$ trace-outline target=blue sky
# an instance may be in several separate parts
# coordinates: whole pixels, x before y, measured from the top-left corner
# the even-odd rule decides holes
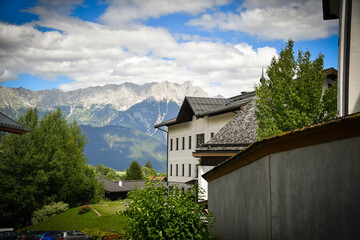
[[[108,84],[160,82],[166,81],[180,83],[190,81],[195,85],[200,86],[212,96],[220,94],[226,97],[235,95],[242,91],[252,90],[260,77],[262,68],[268,66],[272,57],[278,54],[289,38],[295,40],[295,49],[309,50],[315,58],[320,52],[325,55],[325,68],[337,68],[338,20],[326,21],[322,20],[322,8],[320,0],[247,0],[241,1],[219,0],[118,0],[0,0],[0,85],[8,87],[22,87],[34,90],[58,88],[65,91]]]

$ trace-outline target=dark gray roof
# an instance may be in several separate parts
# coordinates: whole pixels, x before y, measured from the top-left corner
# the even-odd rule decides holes
[[[158,128],[162,126],[166,126],[171,125],[176,123],[176,118],[175,118],[168,120],[154,125],[154,128]]]
[[[119,181],[112,181],[104,179],[105,178],[98,177],[98,180],[103,184],[105,191],[110,192],[128,192],[134,190],[136,186],[141,189],[146,187],[145,185],[145,181],[143,180],[126,180],[122,181],[122,186],[119,185]],[[164,185],[165,183],[161,181],[157,181],[156,180],[157,184],[162,184]]]
[[[257,123],[255,115],[255,99],[253,98],[245,104],[244,103],[241,109],[234,117],[231,121],[227,123],[224,127],[220,129],[218,133],[206,143],[196,150],[196,152],[223,151],[238,151],[246,147],[250,144],[254,143],[257,139]],[[243,99],[238,102],[245,101]]]
[[[228,99],[220,98],[212,98],[194,97],[186,97],[186,98],[190,105],[196,116],[202,115],[203,113],[219,107],[226,104],[228,101]]]
[[[176,119],[173,119],[154,125],[155,129],[162,126],[168,126],[192,120],[192,116],[199,118],[206,116],[212,116],[228,112],[239,110],[241,106],[254,99],[255,97],[255,91],[251,92],[244,92],[240,95],[230,98],[215,98],[193,97],[185,97],[185,98]]]
[[[23,134],[29,131],[24,127],[4,114],[0,112],[0,131],[3,131],[12,133]]]
[[[133,189],[123,185],[124,186],[119,186],[119,182],[110,181],[99,177],[99,181],[103,184],[105,191],[110,192],[128,192],[132,190],[134,190]]]

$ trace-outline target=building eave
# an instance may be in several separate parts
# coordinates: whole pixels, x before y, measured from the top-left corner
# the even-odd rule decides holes
[[[300,129],[283,133],[277,136],[256,142],[211,170],[203,175],[203,176],[208,182],[216,179],[222,176],[271,154],[318,144],[321,144],[347,138],[356,137],[360,136],[360,113],[349,115],[349,116],[332,120]]]
[[[324,0],[322,1],[323,11],[323,19],[326,20],[338,19],[339,18],[340,0]]]

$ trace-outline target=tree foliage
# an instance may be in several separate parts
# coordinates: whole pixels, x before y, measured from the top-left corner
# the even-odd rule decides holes
[[[146,167],[142,167],[142,171],[145,178],[154,177],[158,176],[157,175],[157,174],[156,170],[155,170],[151,168]]]
[[[152,169],[153,169],[152,164],[150,160],[148,160],[145,165],[144,167],[146,167]]]
[[[290,39],[278,58],[273,58],[266,72],[269,79],[262,78],[260,84],[255,87],[257,99],[256,104],[257,109],[256,116],[258,123],[258,133],[259,139],[267,138],[283,132],[301,128],[311,124],[317,123],[334,118],[336,115],[336,101],[337,90],[336,83],[324,92],[322,87],[326,77],[323,73],[323,63],[324,55],[321,54],[312,61],[310,51],[303,52],[300,49],[296,60],[293,51],[294,42]]]
[[[85,135],[81,132],[81,128],[76,123],[68,124],[67,123],[60,110],[47,114],[39,121],[37,108],[28,110],[26,114],[19,119],[19,123],[31,131],[23,135],[8,134],[2,138],[0,148],[1,152],[0,161],[0,225],[21,225],[30,223],[32,213],[47,204],[63,201],[73,206],[84,203],[97,201],[99,197],[100,186],[95,177],[95,173],[94,169],[85,164],[87,160],[84,155],[83,151],[86,143]]]
[[[117,181],[121,179],[121,176],[115,172],[115,170],[111,168],[107,167],[106,168],[103,164],[99,164],[96,168],[95,167],[96,175],[105,179],[112,181]]]
[[[139,164],[137,161],[133,160],[130,165],[126,172],[125,180],[142,180],[144,178],[141,166]]]
[[[205,211],[205,205],[202,203],[196,203],[194,193],[198,190],[195,188],[181,192],[176,186],[167,196],[167,189],[162,185],[156,185],[156,183],[147,182],[147,187],[142,189],[137,189],[129,193],[130,200],[127,212],[129,220],[126,230],[127,239],[203,239],[208,236],[208,227],[214,220],[211,214]]]

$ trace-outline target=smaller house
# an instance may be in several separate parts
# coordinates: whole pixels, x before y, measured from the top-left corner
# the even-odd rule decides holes
[[[105,192],[105,197],[113,201],[115,200],[127,198],[127,194],[131,191],[135,189],[136,187],[141,189],[146,187],[145,182],[144,180],[127,180],[121,181],[123,180],[117,181],[112,181],[99,177],[98,180],[103,184]],[[164,184],[165,187],[165,185],[162,181],[158,181]]]

